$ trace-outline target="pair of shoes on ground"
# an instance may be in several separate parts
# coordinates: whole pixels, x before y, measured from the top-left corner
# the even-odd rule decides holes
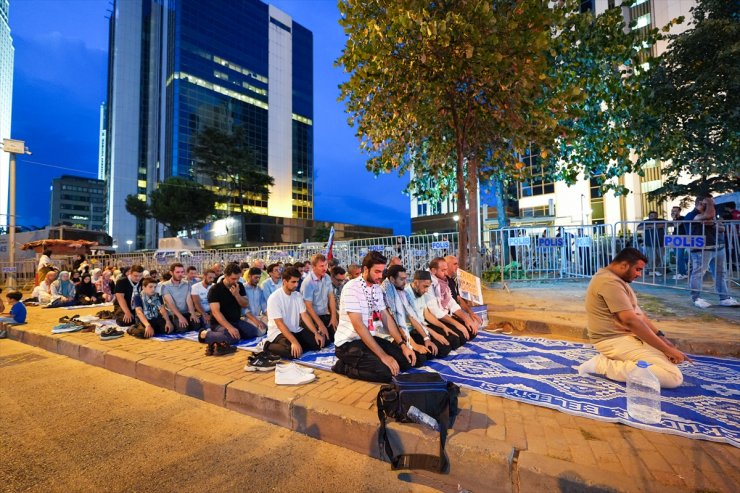
[[[114,319],[115,315],[113,311],[107,310],[102,310],[98,312],[97,312],[95,316],[101,319]]]
[[[211,343],[207,345],[205,352],[205,356],[221,356],[229,354],[236,352],[237,348],[225,342],[220,342],[216,343]]]
[[[289,363],[277,365],[275,372],[275,383],[279,385],[300,385],[312,382],[316,379],[313,369],[300,366],[292,362]]]
[[[124,332],[117,329],[117,328],[108,326],[100,332],[100,338],[102,341],[116,339],[124,336]]]
[[[261,351],[248,357],[247,363],[244,368],[245,371],[254,372],[258,371],[263,372],[271,371],[275,370],[277,363],[281,358],[266,351]]]
[[[740,302],[731,297],[719,301],[719,305],[726,307],[736,307],[740,306]],[[704,309],[713,305],[703,298],[698,298],[694,301],[694,305],[700,308]]]
[[[672,279],[677,280],[683,280],[688,278],[689,276],[678,273],[673,276],[672,275]]]

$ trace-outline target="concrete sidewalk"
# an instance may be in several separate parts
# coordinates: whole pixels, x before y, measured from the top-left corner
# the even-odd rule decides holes
[[[626,426],[595,421],[464,389],[460,401],[461,413],[449,438],[447,450],[452,467],[449,476],[420,472],[419,481],[429,476],[457,491],[457,484],[476,493],[484,492],[586,491],[627,491],[631,492],[698,491],[734,492],[740,490],[740,450],[728,445],[648,432]],[[53,335],[49,331],[59,317],[75,313],[92,314],[98,309],[72,310],[28,308],[30,324],[8,328],[10,338],[26,343],[252,416],[373,457],[380,457],[377,442],[378,421],[374,403],[379,385],[354,380],[317,369],[317,380],[302,387],[277,387],[272,373],[248,373],[243,370],[247,353],[243,351],[224,357],[205,357],[203,345],[184,340],[165,342],[139,340],[129,336],[109,341],[101,341],[92,333]],[[404,451],[423,450],[434,453],[437,441],[415,426],[391,424],[394,442],[403,441]]]
[[[549,337],[587,342],[586,323],[584,300],[589,280],[568,280],[564,281],[543,281],[509,282],[507,290],[500,284],[484,291],[484,297],[489,309],[489,319],[496,323],[511,322],[516,334]],[[687,353],[710,355],[740,357],[740,307],[728,307],[714,306],[703,310],[692,305],[688,292],[667,287],[636,284],[632,285],[637,295],[639,304],[675,344]],[[716,304],[716,297],[706,297]]]

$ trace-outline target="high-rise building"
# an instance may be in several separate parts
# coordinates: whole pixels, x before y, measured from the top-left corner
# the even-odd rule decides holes
[[[103,180],[106,176],[106,155],[107,121],[107,110],[106,103],[101,103],[100,108],[99,146],[98,167],[98,179]]]
[[[11,126],[13,81],[14,49],[9,24],[9,0],[0,0],[0,143],[3,139],[11,137]],[[0,152],[0,226],[8,225],[9,189],[9,154],[5,152]]]
[[[101,180],[67,175],[52,180],[50,208],[50,226],[56,226],[61,225],[80,226],[86,229],[99,231],[105,229],[105,216],[106,212],[105,195],[105,182]]]
[[[158,227],[153,220],[137,220],[125,210],[126,195],[137,195],[143,199],[161,181],[171,176],[191,177],[195,159],[194,148],[199,135],[205,128],[214,127],[230,133],[236,126],[244,126],[256,163],[276,181],[268,195],[245,195],[245,206],[250,212],[277,217],[313,219],[313,34],[280,10],[256,0],[212,0],[205,4],[198,0],[115,0],[110,24],[109,69],[105,168],[108,185],[108,230],[117,242],[134,241],[137,247],[155,247]],[[232,204],[219,204],[222,209],[238,210],[238,199],[234,196]]]

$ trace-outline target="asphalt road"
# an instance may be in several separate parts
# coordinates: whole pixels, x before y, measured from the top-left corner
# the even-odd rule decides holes
[[[0,491],[82,492],[151,491],[161,492],[270,491],[310,493],[317,492],[431,492],[449,489],[420,477],[392,472],[388,464],[225,409],[61,356],[6,339],[0,343]]]

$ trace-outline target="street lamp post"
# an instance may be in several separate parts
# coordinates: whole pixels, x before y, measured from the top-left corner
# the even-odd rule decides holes
[[[8,153],[10,157],[9,170],[9,204],[8,225],[9,229],[8,242],[8,246],[9,262],[11,269],[15,268],[15,239],[16,217],[16,154],[26,154],[30,155],[31,153],[25,146],[25,141],[9,139],[3,139],[3,150]],[[10,288],[16,288],[16,272],[8,272],[7,285]]]
[[[133,241],[131,240],[126,240],[126,244],[128,245],[128,251],[130,254],[131,250],[131,246],[133,243]]]

